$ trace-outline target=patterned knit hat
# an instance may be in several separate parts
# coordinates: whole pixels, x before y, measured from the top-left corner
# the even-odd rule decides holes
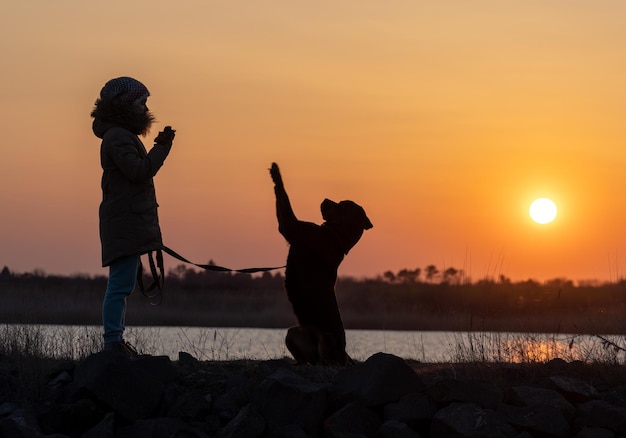
[[[148,89],[140,82],[135,79],[128,77],[120,77],[108,81],[102,89],[100,93],[100,97],[102,100],[115,101],[120,103],[132,105],[135,104],[139,104],[150,95]]]

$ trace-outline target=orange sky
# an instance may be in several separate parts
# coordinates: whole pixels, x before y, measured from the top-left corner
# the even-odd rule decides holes
[[[152,91],[148,104],[159,120],[145,144],[167,123],[178,129],[173,151],[155,180],[165,244],[197,262],[213,261],[234,268],[284,264],[287,248],[276,228],[271,180],[267,170],[272,160],[279,163],[297,216],[320,223],[319,204],[323,198],[351,199],[363,205],[374,225],[344,261],[339,274],[372,277],[384,272],[430,265],[463,269],[473,280],[502,274],[515,280],[555,278],[615,280],[626,273],[626,86],[626,1],[603,1],[363,1],[321,2],[129,1],[92,2],[35,0],[0,4],[0,149],[0,264],[20,273],[37,269],[60,274],[107,274],[100,264],[97,211],[100,198],[99,141],[92,134],[89,113],[102,85],[110,78],[126,75],[138,78]],[[533,224],[527,213],[531,200],[543,196],[552,198],[560,208],[556,221],[547,225]]]

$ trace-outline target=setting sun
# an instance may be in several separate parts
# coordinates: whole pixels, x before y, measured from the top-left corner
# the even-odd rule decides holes
[[[545,198],[539,198],[532,202],[530,206],[529,213],[531,218],[537,223],[542,224],[546,224],[552,222],[555,218],[557,214],[557,209],[556,205],[552,200]]]

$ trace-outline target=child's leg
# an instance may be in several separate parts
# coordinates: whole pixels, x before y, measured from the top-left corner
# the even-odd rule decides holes
[[[104,329],[104,341],[105,345],[110,343],[121,342],[123,338],[126,307],[126,297],[130,295],[135,287],[140,257],[137,255],[122,258],[113,262],[109,268],[109,276],[106,290],[103,302],[102,313]]]

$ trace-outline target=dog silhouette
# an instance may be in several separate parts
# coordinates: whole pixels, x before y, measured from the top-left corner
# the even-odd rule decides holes
[[[278,165],[274,162],[270,169],[276,197],[276,210],[279,231],[290,245],[287,259],[285,277],[285,288],[299,325],[288,329],[285,342],[287,347],[298,363],[305,364],[322,364],[345,365],[353,362],[346,352],[346,343],[345,332],[335,294],[335,286],[338,268],[344,257],[359,240],[364,231],[373,227],[363,208],[352,201],[346,200],[337,203],[325,198],[321,205],[321,211],[324,221],[321,225],[298,220],[292,209],[289,198],[286,192]]]

